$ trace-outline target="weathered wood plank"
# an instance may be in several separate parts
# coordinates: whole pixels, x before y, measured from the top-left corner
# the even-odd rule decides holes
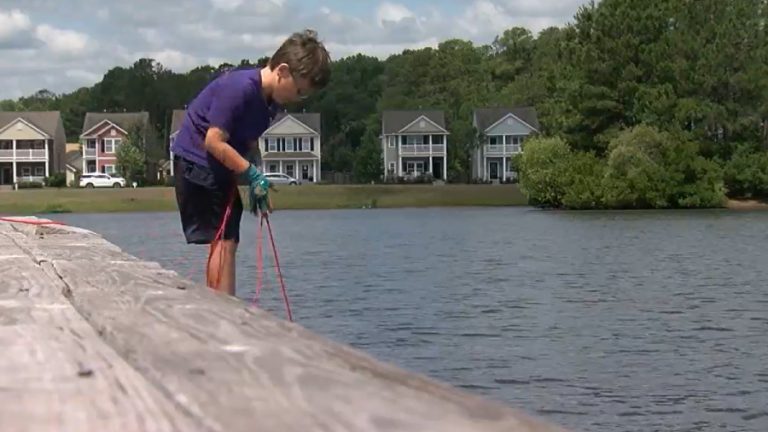
[[[328,340],[264,312],[249,308],[244,302],[217,294],[199,286],[194,286],[153,264],[138,262],[92,260],[92,255],[76,248],[67,256],[57,248],[66,247],[66,241],[48,243],[44,249],[34,245],[30,250],[44,259],[50,259],[56,272],[67,285],[70,301],[112,347],[149,380],[169,394],[205,427],[219,431],[403,431],[555,431],[560,429],[507,407],[382,363],[358,351]]]
[[[102,340],[62,294],[65,285],[53,272],[47,273],[27,256],[0,260],[0,344],[0,422],[2,430],[25,431],[57,430],[66,431],[104,431],[108,430],[141,431],[201,431],[187,414],[147,381]],[[5,230],[0,233],[0,238],[9,239],[9,232]]]

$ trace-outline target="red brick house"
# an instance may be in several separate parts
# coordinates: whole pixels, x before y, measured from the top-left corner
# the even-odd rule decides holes
[[[82,173],[89,173],[97,172],[110,174],[116,171],[117,163],[117,149],[127,138],[130,129],[136,124],[140,125],[145,131],[149,125],[149,112],[117,113],[88,112],[85,117],[80,141],[82,146]]]

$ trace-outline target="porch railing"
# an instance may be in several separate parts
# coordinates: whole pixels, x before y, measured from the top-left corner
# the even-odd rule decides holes
[[[15,158],[17,161],[24,160],[43,160],[47,158],[46,150],[42,149],[16,149]],[[0,150],[0,159],[9,160],[14,160],[14,150],[2,149],[4,150]]]
[[[521,144],[491,145],[490,144],[485,146],[485,151],[486,155],[506,155],[520,153],[521,151]]]
[[[402,144],[400,148],[401,154],[406,155],[413,155],[417,154],[422,155],[428,155],[431,153],[434,155],[442,155],[445,151],[445,144]]]

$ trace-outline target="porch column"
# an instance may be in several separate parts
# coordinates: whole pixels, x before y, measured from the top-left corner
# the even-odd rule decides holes
[[[428,172],[433,173],[433,164],[432,166],[433,160],[432,158],[433,154],[433,135],[429,133],[428,138],[429,151],[430,159],[430,163]]]
[[[319,181],[318,178],[318,160],[313,160],[313,182],[317,183]]]
[[[488,182],[489,178],[488,165],[487,156],[484,156],[483,161],[483,171],[482,169],[483,175],[483,180]]]
[[[431,173],[433,176],[434,178],[433,167],[433,158],[430,154],[429,161],[429,168],[427,172]]]
[[[49,158],[50,160],[49,153],[49,140],[45,140],[45,156],[46,154],[45,163],[45,176],[48,177],[50,176],[49,165]]]
[[[280,173],[284,173],[283,166],[283,160],[280,160],[279,163],[279,171]]]
[[[14,139],[12,144],[13,146],[13,164],[12,162],[13,171],[12,184],[16,185],[17,181],[17,170],[16,151],[17,141]]]
[[[448,170],[447,163],[447,146],[446,148],[446,152],[443,157],[443,166],[442,170],[443,180],[446,181],[447,181],[447,168]]]
[[[507,158],[505,154],[503,153],[504,155],[502,159],[502,178],[501,176],[502,183],[506,178],[506,160]]]

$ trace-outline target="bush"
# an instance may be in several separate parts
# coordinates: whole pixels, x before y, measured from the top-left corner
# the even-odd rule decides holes
[[[45,185],[48,187],[55,187],[57,188],[66,187],[66,174],[62,172],[57,172],[50,176],[45,179]]]
[[[565,142],[558,138],[538,138],[530,140],[520,161],[521,189],[527,196],[531,204],[546,207],[581,209],[606,208],[670,208],[719,207],[725,204],[725,189],[722,171],[718,164],[701,156],[697,144],[668,134],[647,126],[639,126],[621,132],[609,143],[607,159],[603,160],[592,154],[572,150]]]
[[[547,207],[561,207],[567,191],[568,183],[564,174],[568,168],[571,161],[571,151],[566,142],[559,138],[542,138],[538,137],[528,140],[525,151],[520,159],[520,189],[525,194],[532,205]]]
[[[592,153],[578,152],[574,152],[571,156],[568,169],[565,175],[568,185],[567,189],[562,202],[564,207],[574,209],[595,209],[604,207],[605,198],[602,183],[606,168],[604,161],[597,157]]]
[[[729,161],[723,163],[723,172],[725,186],[729,195],[736,198],[768,197],[768,152],[749,145],[739,145]]]

